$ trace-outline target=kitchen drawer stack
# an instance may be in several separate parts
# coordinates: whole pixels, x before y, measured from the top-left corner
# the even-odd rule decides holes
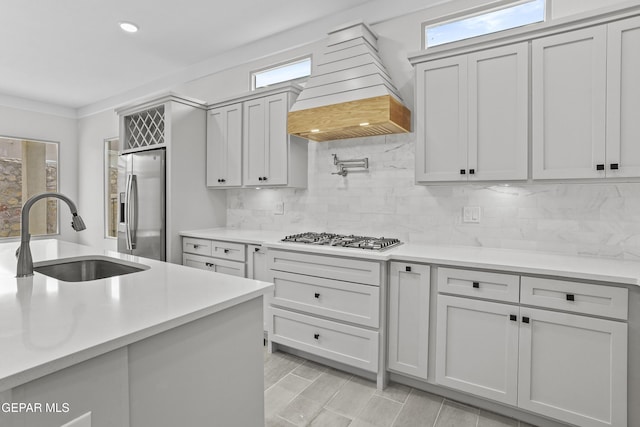
[[[245,245],[237,243],[230,242],[187,237],[183,237],[183,265],[197,268],[241,277],[245,277],[246,257]]]
[[[437,272],[438,289],[435,375],[436,383],[573,424],[587,427],[627,425],[627,350],[628,288],[548,278],[441,267]]]
[[[267,254],[270,278],[275,288],[269,311],[269,337],[272,342],[374,373],[380,373],[379,362],[381,287],[384,269],[380,262],[277,250],[269,250]]]

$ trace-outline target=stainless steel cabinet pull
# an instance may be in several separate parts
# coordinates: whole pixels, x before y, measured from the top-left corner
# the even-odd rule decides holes
[[[566,300],[569,301],[575,301],[575,295],[573,294],[566,294]]]
[[[529,317],[522,317],[522,322],[528,324],[530,323],[530,321]]]
[[[474,288],[478,289],[479,287],[479,282],[474,281],[473,284],[473,288]]]

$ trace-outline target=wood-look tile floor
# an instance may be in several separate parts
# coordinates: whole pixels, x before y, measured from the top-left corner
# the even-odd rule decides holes
[[[264,368],[265,427],[311,426],[316,427],[523,427],[534,427],[528,424],[445,399],[441,397],[399,384],[391,384],[383,391],[378,391],[373,382],[285,353],[277,352],[270,354],[265,351]]]

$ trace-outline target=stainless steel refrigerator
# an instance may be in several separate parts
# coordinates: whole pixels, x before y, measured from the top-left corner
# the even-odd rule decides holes
[[[118,229],[118,252],[165,261],[166,257],[166,220],[165,216],[166,184],[165,176],[166,164],[166,152],[164,148],[120,155],[118,166],[119,220]]]

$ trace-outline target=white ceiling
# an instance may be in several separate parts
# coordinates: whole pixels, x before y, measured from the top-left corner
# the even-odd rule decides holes
[[[307,26],[314,29],[321,20],[342,23],[337,16],[344,15],[342,22],[352,21],[355,16],[377,19],[393,10],[396,15],[403,12],[398,3],[385,0],[242,0],[238,1],[202,0],[8,0],[3,2],[0,13],[0,95],[51,104],[76,110],[98,102],[172,76],[248,44],[297,28],[297,34]],[[124,33],[118,26],[118,21],[130,21],[139,25],[140,31],[134,34]],[[401,0],[405,5],[405,13],[421,4],[423,8],[434,1]],[[324,27],[324,34],[333,27]],[[292,45],[301,41],[291,40]]]

